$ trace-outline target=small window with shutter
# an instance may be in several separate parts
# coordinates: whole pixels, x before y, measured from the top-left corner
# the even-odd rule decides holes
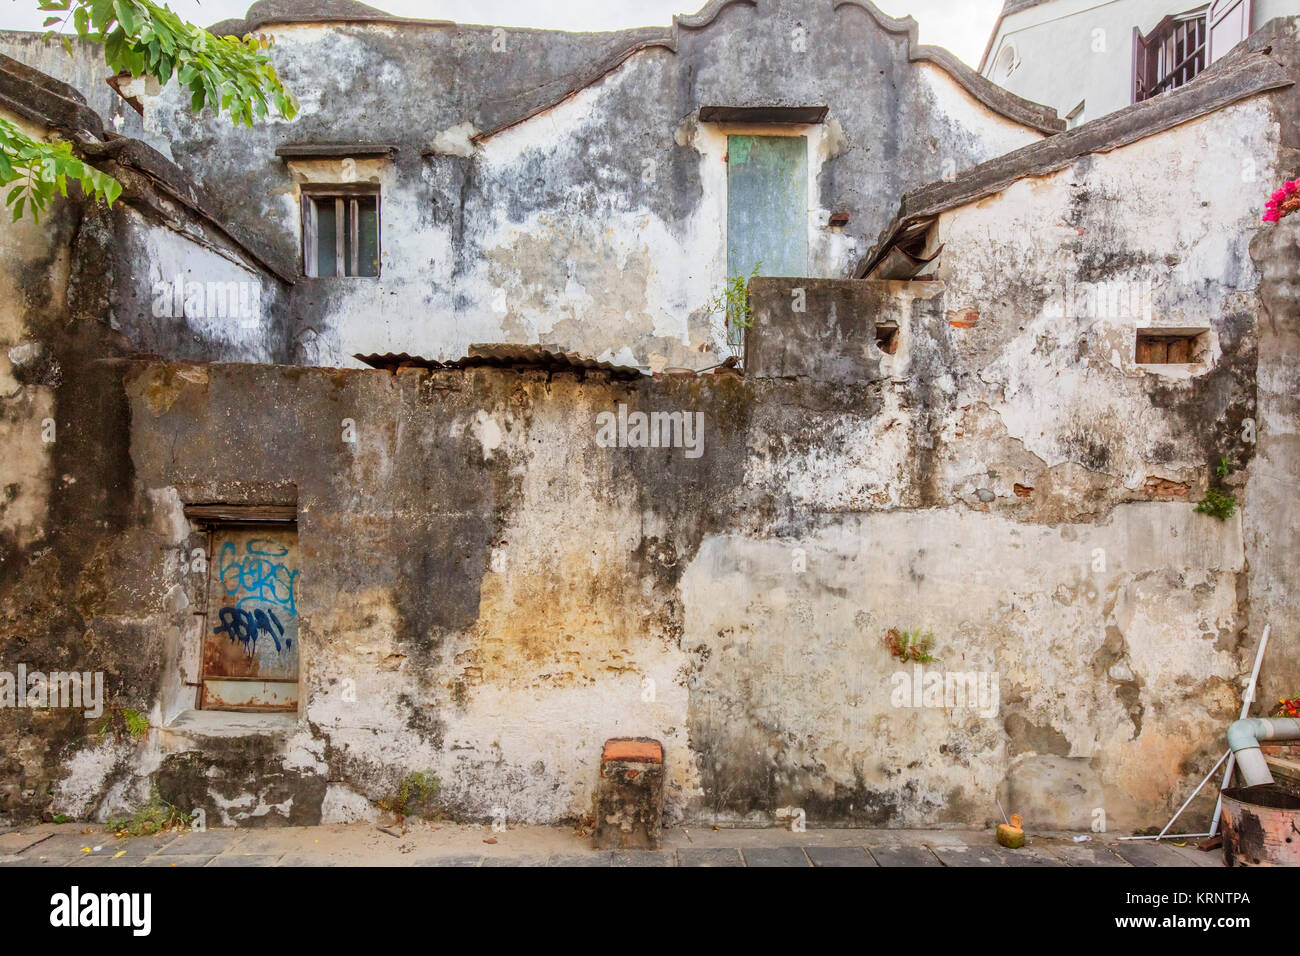
[[[1207,8],[1203,6],[1188,12],[1166,16],[1145,37],[1137,26],[1133,30],[1132,102],[1136,103],[1184,85],[1201,73],[1207,66],[1208,27]]]
[[[340,185],[304,187],[302,195],[304,276],[312,277],[378,277],[380,269],[380,196],[378,187],[366,184],[346,188]]]
[[[1141,365],[1168,365],[1191,364],[1204,361],[1206,350],[1203,345],[1206,334],[1205,330],[1187,330],[1137,329],[1135,361]]]

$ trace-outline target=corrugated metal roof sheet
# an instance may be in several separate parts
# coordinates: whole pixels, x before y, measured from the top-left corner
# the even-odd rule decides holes
[[[375,368],[391,371],[401,368],[460,369],[483,366],[522,369],[539,369],[549,371],[590,370],[608,372],[612,377],[635,378],[647,374],[637,367],[602,362],[578,352],[567,352],[539,345],[501,343],[472,344],[466,357],[445,362],[403,353],[371,354],[358,354],[353,357]]]

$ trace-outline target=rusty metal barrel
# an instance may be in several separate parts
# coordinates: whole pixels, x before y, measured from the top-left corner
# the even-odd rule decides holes
[[[1273,785],[1254,786],[1223,790],[1223,846],[1225,866],[1300,866],[1300,796]]]

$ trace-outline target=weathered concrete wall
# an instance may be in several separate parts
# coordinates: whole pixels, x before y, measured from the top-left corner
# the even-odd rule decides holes
[[[30,218],[0,224],[0,446],[5,450],[0,467],[0,661],[11,676],[20,664],[48,670],[85,659],[108,671],[120,686],[131,688],[137,675],[155,668],[130,635],[122,645],[100,645],[98,640],[118,634],[107,619],[85,626],[102,594],[80,575],[97,561],[96,545],[119,524],[126,427],[107,424],[126,407],[113,401],[121,386],[100,393],[104,380],[93,359],[113,352],[102,325],[82,312],[85,301],[108,293],[82,270],[80,239],[84,220],[79,202],[56,199],[38,224]],[[83,712],[64,709],[6,709],[0,710],[0,817],[38,814],[49,806],[54,782],[69,773],[65,761],[83,745],[88,731]],[[43,138],[46,130],[11,113],[0,114],[32,137]]]
[[[1015,760],[1009,786],[1065,790],[1076,782],[1113,816],[1117,803],[1180,791],[1180,776],[1212,762],[1235,711],[1263,625],[1274,625],[1257,713],[1267,713],[1295,680],[1294,618],[1288,602],[1295,549],[1286,475],[1293,474],[1296,415],[1289,335],[1277,322],[1287,307],[1285,233],[1259,226],[1261,203],[1294,159],[1279,153],[1280,130],[1288,127],[1292,93],[1251,99],[1112,152],[1087,155],[1062,172],[1022,179],[1000,193],[941,214],[928,245],[944,248],[936,274],[943,284],[950,350],[932,368],[952,415],[933,434],[935,492],[1006,519],[1058,527],[1078,544],[1079,553],[1056,557],[1041,543],[1026,545],[1049,565],[1074,563],[1084,574],[1055,597],[1067,605],[1082,595],[1087,609],[1072,627],[1075,654],[1104,682],[1090,707],[1118,709],[1130,719],[1113,719],[1102,734],[1085,734],[1052,702],[1060,687],[1034,680],[1009,699],[1001,717]],[[1201,330],[1202,360],[1189,366],[1142,366],[1135,363],[1135,333],[1142,328]],[[1225,525],[1190,510],[1212,483],[1235,494],[1241,508]],[[1187,525],[1144,530],[1145,499],[1189,502],[1174,510]],[[1178,554],[1189,533],[1221,541],[1222,551],[1209,561]],[[1144,533],[1171,539],[1154,561],[1135,552]],[[1090,553],[1123,575],[1142,567],[1127,583],[1090,573]],[[906,362],[916,336],[902,323],[898,355]],[[1112,791],[1107,775],[1086,779],[1113,759],[1121,788]],[[1002,561],[1010,545],[992,534],[988,551]],[[1123,529],[1124,544],[1096,536],[1107,525]],[[1135,592],[1161,610],[1133,611]],[[1214,475],[1222,457],[1234,471],[1225,481]],[[1189,706],[1169,707],[1171,691]],[[956,593],[970,596],[965,578]],[[1043,623],[1042,635],[1062,629]],[[1016,614],[1031,613],[1018,599]]]
[[[133,351],[109,316],[123,319],[168,358],[328,359],[347,348],[345,330],[385,326],[381,285],[335,284],[346,326],[294,300],[288,315],[246,340],[227,327],[187,320],[193,352],[183,334],[142,320],[150,276],[90,266],[123,235],[128,255],[172,268],[174,239],[150,245],[148,229],[125,211],[71,216],[41,254],[57,263],[67,245],[67,311],[79,321],[60,323],[58,271],[29,250],[16,257],[23,300],[47,295],[31,316],[63,366],[80,370],[57,385],[12,373],[24,401],[53,400],[60,436],[50,449],[25,455],[36,509],[4,526],[15,572],[0,578],[5,658],[104,670],[110,718],[129,707],[149,714],[144,738],[98,733],[78,713],[0,712],[5,812],[102,817],[145,801],[152,785],[181,808],[204,807],[211,823],[311,823],[373,814],[413,771],[438,776],[443,812],[546,823],[590,811],[602,740],[612,736],[654,736],[666,745],[666,816],[766,823],[793,806],[813,825],[934,826],[995,820],[997,797],[1038,827],[1090,827],[1102,810],[1111,829],[1162,822],[1218,754],[1265,621],[1275,626],[1271,660],[1261,696],[1294,693],[1294,519],[1286,488],[1296,468],[1292,226],[1263,230],[1255,223],[1270,184],[1295,159],[1293,93],[1261,96],[952,210],[939,217],[931,249],[944,245],[936,281],[879,283],[795,277],[752,285],[757,322],[744,377],[734,373],[612,381],[604,374],[480,369],[396,373],[265,365],[92,361]],[[202,545],[184,504],[293,504],[299,519],[301,702],[299,714],[264,720],[192,710],[204,624],[202,578],[180,567],[176,556]],[[613,223],[624,209],[553,158],[568,143],[526,122],[487,139],[475,160],[464,159],[468,196],[498,173],[507,224],[591,205]],[[622,409],[700,415],[702,445],[616,448],[602,440],[601,415]],[[1201,363],[1188,369],[1133,364],[1135,330],[1149,326],[1204,330]],[[586,97],[618,94],[618,76],[635,75],[650,90],[658,48],[550,112],[580,128]],[[1243,508],[1226,522],[1192,509],[1225,456],[1237,470],[1225,482]],[[389,250],[401,264],[423,256],[506,269],[488,253],[523,232],[469,254],[454,243]],[[886,645],[891,630],[934,634],[933,655],[920,677]],[[531,306],[536,321],[587,327],[580,313],[542,295]],[[321,42],[397,42],[394,27],[321,31]],[[477,324],[473,295],[454,316],[465,338],[527,338]],[[972,700],[927,698],[928,678],[968,676]],[[898,326],[898,350],[883,355],[874,336],[881,321]],[[229,198],[235,159],[211,148]],[[556,222],[548,242],[564,243],[588,227]],[[294,210],[292,177],[275,201]],[[542,172],[522,197],[521,168]],[[717,21],[755,16],[734,4]]]
[[[709,4],[696,25],[609,34],[582,34],[429,24],[270,24],[276,67],[303,105],[299,119],[234,130],[226,120],[193,117],[177,92],[146,99],[150,135],[169,141],[172,158],[223,200],[222,212],[262,241],[283,269],[300,273],[300,171],[274,156],[276,147],[291,142],[394,144],[396,156],[357,175],[382,187],[382,275],[377,279],[308,279],[296,284],[293,305],[299,362],[351,366],[353,353],[408,352],[439,359],[458,358],[475,341],[541,342],[645,367],[707,367],[720,359],[722,317],[706,313],[705,303],[727,277],[726,132],[801,134],[809,137],[808,275],[844,276],[890,217],[903,191],[1040,138],[1040,131],[999,114],[975,97],[935,60],[910,60],[907,26],[863,5],[799,0]],[[826,106],[826,120],[809,126],[732,126],[698,121],[705,106]],[[847,227],[831,229],[827,219],[837,209],[852,213]]]
[[[62,378],[62,367],[35,333],[43,321],[51,321],[66,307],[72,236],[77,216],[69,203],[56,202],[42,225],[28,219],[0,225],[0,258],[6,265],[0,272],[0,402],[3,406],[0,430],[3,446],[9,450],[0,464],[0,542],[0,567],[39,538],[45,523],[51,463],[51,444],[41,441],[42,424],[52,416],[54,389]],[[0,116],[30,136],[41,139],[45,131],[2,110]]]
[[[104,700],[106,724],[89,724],[82,709],[0,708],[0,818],[48,811],[55,781],[81,766],[80,746],[101,727],[121,730],[121,699],[150,696],[158,682],[161,647],[147,617],[148,602],[131,583],[132,558],[119,565],[109,542],[132,548],[133,498],[126,403],[115,359],[128,354],[154,354],[176,359],[224,355],[232,360],[272,361],[285,355],[284,284],[257,267],[219,229],[157,190],[147,193],[137,170],[129,194],[112,208],[58,196],[38,223],[30,216],[0,223],[0,442],[5,451],[0,464],[0,670],[12,679],[16,669],[100,671],[116,700]],[[202,283],[203,318],[181,298],[160,300],[154,284],[164,276]],[[249,315],[212,316],[206,300],[208,282],[250,304]],[[0,110],[0,115],[36,139],[54,135],[32,118]],[[56,94],[33,89],[23,106],[38,109]],[[112,566],[126,578],[104,577]]]
[[[280,280],[266,274],[197,222],[187,222],[180,229],[166,227],[128,207],[120,207],[113,220],[97,237],[107,240],[112,247],[99,250],[112,265],[108,322],[132,343],[132,350],[183,359],[270,362],[282,361],[288,356],[290,332],[285,310],[289,292]]]
[[[649,735],[666,743],[668,816],[769,823],[780,806],[804,807],[812,824],[930,825],[985,822],[1008,792],[1043,825],[1089,826],[1093,807],[1104,807],[1113,825],[1134,824],[1163,809],[1233,707],[1230,683],[1239,673],[1243,558],[1240,525],[1196,516],[1187,501],[1111,503],[1081,519],[1048,519],[1027,499],[991,504],[944,479],[941,462],[987,443],[976,429],[957,435],[961,395],[931,376],[938,364],[966,366],[941,307],[943,284],[767,280],[763,313],[775,315],[801,281],[807,310],[795,322],[864,324],[848,311],[887,301],[904,339],[888,376],[834,364],[824,378],[758,374],[636,380],[494,370],[390,373],[244,366],[142,366],[128,374],[139,574],[172,688],[145,699],[155,728],[128,758],[110,744],[89,747],[55,799],[69,813],[101,812],[144,791],[150,771],[173,799],[198,799],[214,818],[245,825],[342,818],[386,797],[415,769],[438,776],[445,812],[483,819],[500,806],[516,821],[554,821],[587,813],[604,738]],[[238,736],[194,728],[183,688],[197,678],[199,579],[177,575],[165,555],[200,543],[181,512],[183,502],[296,502],[303,573],[300,593],[303,699],[299,719],[278,730]],[[975,672],[993,694],[956,709],[897,700],[898,674],[911,675],[881,640],[893,628],[933,630],[942,672]],[[702,414],[701,455],[679,448],[602,447],[596,417],[617,407]],[[1175,418],[1173,442],[1195,444],[1195,432]],[[343,419],[353,419],[357,443],[344,442]],[[883,368],[885,358],[863,354],[863,368]],[[934,454],[914,454],[927,435]]]
[[[1241,419],[1254,414],[1256,270],[1247,250],[1277,167],[1278,125],[1270,98],[1259,96],[1112,152],[1087,155],[1059,173],[1022,180],[994,197],[943,214],[932,242],[945,244],[937,275],[945,282],[954,343],[980,373],[954,382],[970,411],[967,428],[991,427],[989,448],[1000,458],[1014,448],[1018,463],[987,461],[999,476],[994,491],[1007,502],[1014,482],[1037,489],[1029,507],[1058,507],[1062,515],[1095,513],[1098,499],[1141,493],[1148,478],[1157,477],[1203,489],[1208,464],[1225,455],[1240,466],[1251,451],[1240,444]],[[1134,361],[1137,328],[1204,329],[1205,361],[1191,366],[1140,366]],[[967,460],[952,465],[974,475],[984,462]],[[1171,440],[1177,431],[1198,436],[1192,444]]]

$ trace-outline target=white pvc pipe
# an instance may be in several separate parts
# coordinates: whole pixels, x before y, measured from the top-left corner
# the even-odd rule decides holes
[[[1259,745],[1259,740],[1300,740],[1300,718],[1244,718],[1233,723],[1228,730],[1229,745],[1236,758],[1246,786],[1254,786],[1272,784],[1274,779]]]
[[[1218,769],[1218,767],[1231,755],[1231,750],[1227,750],[1219,759],[1214,766],[1204,778],[1198,786],[1174,815],[1156,838],[1164,837],[1167,832],[1173,825],[1176,820],[1201,790]]]
[[[1212,836],[1215,834],[1207,832],[1206,833],[1155,835],[1156,836],[1122,836],[1117,839],[1124,841],[1153,840],[1187,838],[1196,838]]]

